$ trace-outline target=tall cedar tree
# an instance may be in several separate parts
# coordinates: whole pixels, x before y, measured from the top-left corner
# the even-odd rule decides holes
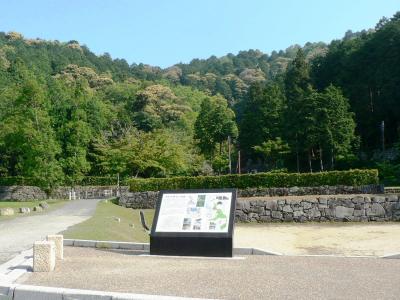
[[[310,106],[307,102],[312,92],[311,82],[309,72],[309,66],[307,65],[303,51],[299,49],[294,60],[289,64],[284,81],[287,106],[286,107],[284,120],[285,130],[285,138],[296,155],[296,163],[297,171],[300,172],[300,154],[309,150],[306,145],[307,131],[310,120],[309,119]],[[308,153],[308,161],[313,153]]]
[[[271,83],[264,87],[261,83],[257,83],[251,86],[246,100],[244,102],[242,116],[239,125],[239,138],[240,148],[243,152],[243,156],[247,159],[255,159],[258,152],[254,150],[254,146],[259,146],[265,141],[274,139],[281,136],[282,132],[282,114],[285,97],[279,84],[280,83]]]
[[[228,107],[226,99],[221,96],[215,96],[213,97],[208,97],[203,100],[199,114],[194,125],[195,132],[194,137],[197,140],[199,148],[204,155],[209,158],[213,158],[216,150],[216,146],[218,145],[221,153],[222,143],[227,140],[229,136],[232,138],[236,138],[238,133],[237,127],[235,121],[235,113]]]

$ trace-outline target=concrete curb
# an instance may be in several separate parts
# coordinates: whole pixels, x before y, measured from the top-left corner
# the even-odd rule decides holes
[[[51,287],[26,285],[14,284],[9,284],[9,285],[0,283],[0,299],[25,300],[27,299],[32,300],[82,300],[125,300],[152,300],[150,299],[159,300],[208,300],[206,299],[194,298],[167,296],[151,295],[140,294],[110,292],[87,290],[72,289]]]
[[[400,253],[393,253],[395,254],[390,254],[382,256],[379,258],[390,259],[400,259]]]
[[[128,242],[108,241],[86,240],[64,239],[64,246],[81,247],[86,247],[104,249],[134,250],[139,251],[143,251],[148,253],[150,249],[149,243],[134,243]],[[233,255],[282,255],[281,253],[254,248],[233,248]]]
[[[33,249],[22,251],[22,252],[10,260],[1,265],[0,266],[0,283],[12,283],[16,281],[20,277],[33,269]],[[1,295],[1,291],[0,294]]]

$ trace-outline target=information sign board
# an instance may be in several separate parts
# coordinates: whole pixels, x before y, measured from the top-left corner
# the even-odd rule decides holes
[[[190,190],[168,191],[160,191],[151,233],[150,238],[150,254],[175,255],[214,256],[232,256],[232,244],[236,195],[236,189],[220,189],[216,190]]]

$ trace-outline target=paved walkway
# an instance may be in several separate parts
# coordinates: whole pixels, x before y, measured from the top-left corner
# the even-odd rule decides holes
[[[317,257],[271,256],[248,256],[243,259],[210,259],[153,257],[132,255],[132,252],[119,253],[98,249],[65,247],[64,260],[57,263],[55,271],[50,273],[28,273],[18,281],[24,284],[121,292],[220,299],[305,299],[399,299],[400,291],[400,259]]]
[[[98,200],[75,200],[67,203],[63,207],[45,214],[23,217],[4,221],[0,221],[0,264],[10,259],[18,253],[31,247],[34,241],[43,239],[49,234],[55,234],[68,228],[73,225],[84,221],[89,218],[94,213]]]

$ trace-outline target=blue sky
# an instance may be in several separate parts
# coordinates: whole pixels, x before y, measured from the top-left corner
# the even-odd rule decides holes
[[[62,41],[77,40],[98,54],[109,52],[113,58],[124,58],[130,63],[145,63],[166,67],[179,62],[188,62],[194,58],[206,58],[212,55],[220,56],[230,53],[236,53],[241,50],[256,49],[269,53],[273,50],[284,49],[295,43],[302,45],[308,41],[314,42],[321,41],[329,42],[333,39],[341,38],[348,29],[356,31],[373,27],[382,16],[391,17],[400,7],[399,0],[382,0],[378,1],[366,0],[298,0],[275,1],[259,0],[196,0],[53,0],[0,0],[0,31],[17,31],[30,38],[56,39]]]

